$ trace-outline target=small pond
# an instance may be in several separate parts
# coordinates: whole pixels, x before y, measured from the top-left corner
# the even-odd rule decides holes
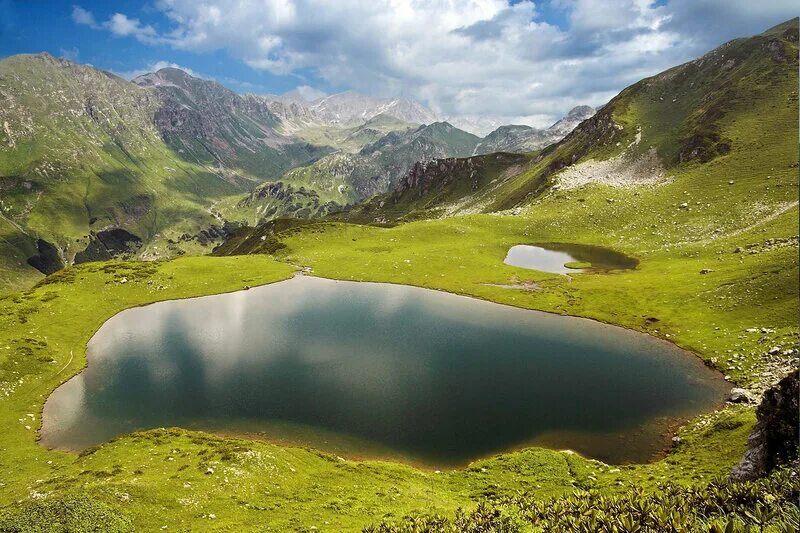
[[[724,398],[725,382],[695,357],[663,341],[641,334],[583,319],[524,310],[441,292],[397,285],[345,282],[298,276],[290,280],[234,293],[158,303],[124,311],[105,322],[88,344],[88,368],[59,387],[45,403],[41,441],[44,446],[80,450],[135,430],[174,426],[250,436],[317,448],[348,457],[384,457],[437,467],[461,466],[472,459],[529,445],[569,448],[609,462],[645,461],[664,448],[671,422],[715,408]]]
[[[545,243],[534,245],[515,245],[510,248],[504,262],[509,265],[547,272],[563,274],[592,271],[597,272],[615,270],[634,269],[638,264],[638,260],[612,250],[597,246],[563,243]]]

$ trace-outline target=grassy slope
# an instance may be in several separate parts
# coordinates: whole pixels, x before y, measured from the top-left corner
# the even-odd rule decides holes
[[[777,191],[756,186],[757,197],[749,197],[741,188],[760,184],[774,171],[797,176],[797,144],[793,133],[797,132],[798,20],[794,19],[756,36],[731,41],[698,59],[639,82],[625,89],[589,121],[584,123],[560,143],[544,150],[537,164],[505,183],[488,198],[487,210],[504,209],[527,202],[546,186],[555,182],[554,175],[560,168],[590,159],[602,160],[621,153],[640,134],[642,140],[630,150],[631,155],[642,154],[654,146],[666,169],[681,173],[696,168],[695,180],[699,186],[721,187],[717,177],[723,178],[726,171],[747,179],[734,190],[740,207],[751,206],[759,200],[772,201],[782,196],[795,199],[790,182],[777,185],[788,189]],[[708,218],[708,212],[696,212],[694,218]],[[711,170],[698,162],[712,161]],[[664,199],[672,200],[676,197],[669,191]],[[709,196],[719,196],[721,191],[709,191]],[[726,162],[726,146],[731,160]],[[762,149],[770,150],[770,154],[761,154]],[[702,197],[685,199],[700,201]]]
[[[7,290],[20,290],[30,286],[43,277],[37,270],[27,264],[27,258],[35,254],[37,250],[35,240],[28,235],[15,223],[4,217],[0,217],[0,291]]]
[[[194,78],[171,68],[163,74],[176,76],[195,97],[174,87],[159,91],[139,86],[105,72],[42,54],[13,56],[0,61],[0,227],[0,291],[24,287],[41,276],[24,261],[34,253],[36,238],[46,239],[63,251],[67,261],[88,245],[90,232],[120,226],[141,238],[147,245],[143,252],[150,257],[173,256],[181,252],[200,253],[199,245],[179,240],[183,233],[193,234],[219,221],[209,212],[215,203],[250,190],[259,180],[280,176],[287,168],[329,151],[279,137],[271,132],[275,117],[251,102],[214,83]],[[168,100],[174,109],[186,105],[185,130],[173,131],[164,140],[153,122]],[[203,112],[208,128],[218,137],[201,139],[191,127]],[[269,147],[263,138],[268,136],[276,147]]]
[[[152,124],[152,115],[159,103],[151,92],[123,80],[87,67],[57,60],[47,56],[14,56],[0,62],[0,89],[4,103],[2,117],[10,132],[0,130],[0,189],[3,193],[3,216],[25,230],[30,236],[27,240],[39,237],[54,243],[71,255],[87,246],[89,230],[100,230],[110,226],[121,226],[153,244],[168,234],[174,236],[217,222],[205,209],[211,201],[242,190],[209,169],[183,161],[165,145]],[[12,275],[31,277],[29,266],[12,269]],[[9,241],[13,233],[4,227],[0,236]],[[16,246],[18,254],[27,253],[29,246]],[[10,288],[6,281],[0,288]]]

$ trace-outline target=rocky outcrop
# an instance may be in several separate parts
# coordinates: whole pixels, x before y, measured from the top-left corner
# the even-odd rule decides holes
[[[291,185],[278,181],[263,184],[239,202],[237,208],[252,207],[258,208],[261,220],[266,220],[278,216],[292,216],[296,218],[306,219],[315,216],[323,216],[341,210],[342,206],[332,201],[323,203],[316,191],[301,186],[297,188]]]
[[[201,230],[196,235],[191,235],[187,233],[182,234],[178,240],[168,239],[167,243],[171,246],[175,245],[178,241],[185,242],[196,241],[202,246],[207,246],[210,244],[222,242],[226,239],[236,230],[241,226],[237,223],[226,221],[221,225],[213,224]]]
[[[766,392],[762,401],[757,410],[757,424],[748,439],[748,448],[739,464],[732,470],[731,479],[738,481],[754,480],[765,475],[778,466],[797,460],[800,435],[798,424],[800,417],[800,377],[797,369]]]
[[[527,160],[525,156],[511,153],[494,153],[485,155],[466,158],[454,158],[438,159],[424,163],[418,162],[412,168],[401,180],[393,193],[391,201],[396,202],[409,198],[418,198],[428,195],[431,191],[443,189],[458,183],[460,191],[467,194],[480,190],[487,180],[487,168],[500,168],[521,171],[522,167]]]
[[[84,250],[77,253],[74,259],[75,264],[85,263],[86,262],[107,260],[115,258],[132,258],[141,247],[143,242],[141,238],[121,228],[110,229],[91,233],[89,245]]]
[[[750,403],[750,396],[747,390],[740,388],[733,388],[730,392],[728,397],[728,401],[732,403]]]
[[[37,239],[37,254],[28,258],[27,263],[41,272],[46,275],[51,274],[63,268],[64,263],[59,250],[56,246],[42,239]]]
[[[477,173],[483,166],[483,159],[478,157],[472,158],[455,158],[439,159],[425,163],[417,162],[406,176],[401,180],[396,190],[401,197],[405,192],[417,197],[422,197],[434,188],[445,186],[456,180],[474,178]],[[478,189],[478,181],[474,179],[470,186],[473,191]]]

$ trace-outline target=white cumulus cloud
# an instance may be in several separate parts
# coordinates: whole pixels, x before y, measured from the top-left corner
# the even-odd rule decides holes
[[[162,39],[158,37],[156,30],[151,25],[142,25],[138,19],[133,18],[129,18],[125,15],[120,13],[115,13],[102,25],[106,28],[113,34],[120,37],[126,37],[131,36],[144,43],[151,44],[162,42]]]
[[[76,24],[89,26],[95,28],[99,28],[94,16],[91,12],[80,7],[81,6],[74,5],[71,14],[72,19]]]
[[[325,92],[309,86],[307,85],[301,85],[295,88],[295,90],[301,97],[307,101],[313,101],[328,96]]]
[[[119,36],[129,36],[145,43],[166,44],[174,48],[199,53],[223,50],[256,70],[299,75],[310,71],[333,86],[344,86],[375,95],[408,96],[422,101],[444,115],[492,115],[556,118],[577,104],[600,105],[630,83],[692,58],[732,38],[757,32],[796,15],[795,0],[775,0],[755,3],[749,0],[670,0],[663,5],[652,0],[553,0],[547,8],[560,13],[566,23],[554,24],[532,0],[511,5],[504,0],[361,0],[156,0],[155,7],[166,18],[162,32],[118,12],[101,26]],[[76,6],[72,16],[78,24],[97,25],[91,14]]]

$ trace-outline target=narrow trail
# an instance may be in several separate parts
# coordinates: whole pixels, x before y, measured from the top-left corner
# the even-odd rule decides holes
[[[70,357],[68,361],[54,376],[55,377],[61,374],[63,371],[67,369],[73,360],[74,357],[73,350],[70,350]]]
[[[12,226],[25,235],[30,237],[30,236],[27,231],[23,228],[17,223],[11,219],[5,216],[4,214],[0,213],[0,217]]]

